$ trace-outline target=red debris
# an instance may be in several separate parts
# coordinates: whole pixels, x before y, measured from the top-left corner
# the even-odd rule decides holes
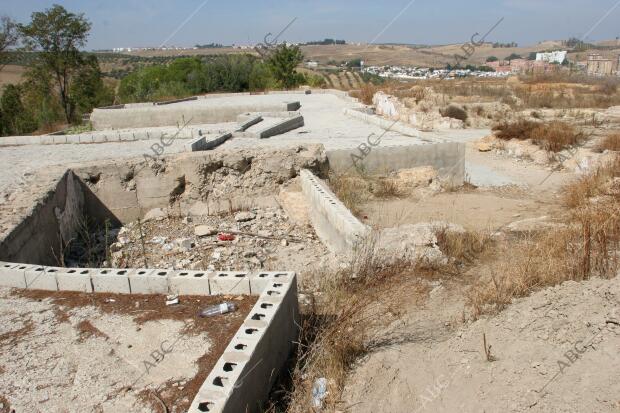
[[[217,238],[221,241],[231,241],[235,240],[235,236],[231,234],[224,233],[220,233]]]

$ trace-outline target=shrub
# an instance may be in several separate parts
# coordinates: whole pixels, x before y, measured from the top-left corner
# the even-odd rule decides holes
[[[442,116],[460,120],[464,122],[467,120],[468,116],[467,112],[462,107],[452,104],[440,111]]]
[[[614,133],[603,138],[603,139],[595,148],[597,152],[602,152],[606,150],[613,151],[620,151],[620,133]]]
[[[505,122],[494,126],[493,129],[497,138],[504,140],[509,140],[513,139],[522,140],[530,140],[535,144],[548,151],[557,152],[579,143],[583,138],[583,134],[572,126],[563,122],[555,121],[546,124],[522,119],[511,123]]]

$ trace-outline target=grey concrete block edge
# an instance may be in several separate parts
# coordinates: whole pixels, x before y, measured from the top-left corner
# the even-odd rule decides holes
[[[353,253],[363,241],[367,238],[371,231],[370,227],[366,226],[357,219],[329,188],[328,185],[308,170],[302,170],[300,174],[303,195],[308,205],[312,224],[321,241],[334,253]]]
[[[258,412],[265,401],[274,382],[289,356],[298,335],[298,306],[296,273],[283,271],[277,272],[208,272],[177,270],[130,269],[63,268],[4,262],[0,262],[0,287],[37,289],[40,285],[42,289],[55,291],[108,292],[135,293],[130,286],[132,278],[141,277],[158,280],[167,279],[169,293],[175,281],[179,279],[195,281],[203,285],[203,289],[191,288],[191,295],[215,295],[208,285],[217,277],[222,277],[225,281],[219,285],[223,294],[238,290],[241,284],[242,294],[259,295],[258,300],[200,388],[189,409],[189,413],[204,412],[231,413],[236,412]],[[105,280],[97,290],[95,280]],[[27,281],[26,273],[31,274],[31,283]],[[154,293],[150,290],[142,293]]]

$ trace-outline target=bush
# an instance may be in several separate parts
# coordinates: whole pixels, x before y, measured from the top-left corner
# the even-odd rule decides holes
[[[504,140],[509,140],[513,139],[522,140],[530,140],[543,149],[554,152],[558,152],[579,143],[583,138],[583,134],[571,125],[558,121],[554,121],[547,124],[543,123],[535,122],[523,119],[510,123],[502,123],[494,126],[493,129],[497,138]]]
[[[620,133],[614,133],[603,138],[601,142],[595,148],[597,152],[604,152],[605,150],[614,151],[620,151]]]
[[[443,117],[447,117],[460,120],[464,122],[468,119],[468,115],[464,108],[452,104],[440,111],[440,112]]]

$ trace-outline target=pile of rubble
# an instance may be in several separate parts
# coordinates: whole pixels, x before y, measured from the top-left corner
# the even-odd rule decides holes
[[[161,209],[152,210],[145,216],[145,220],[133,222],[119,230],[116,243],[110,244],[109,265],[116,268],[131,268],[148,267],[216,271],[268,269],[301,269],[318,261],[328,253],[310,226],[299,226],[292,222],[281,208],[272,207],[238,212],[217,216],[180,217],[168,215],[168,211]]]

